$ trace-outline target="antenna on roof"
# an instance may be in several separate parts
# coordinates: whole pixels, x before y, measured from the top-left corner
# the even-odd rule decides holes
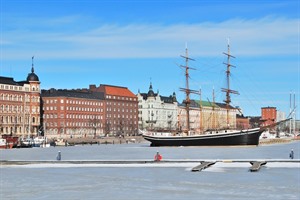
[[[31,70],[33,74],[34,72],[34,56],[32,56],[32,69]]]

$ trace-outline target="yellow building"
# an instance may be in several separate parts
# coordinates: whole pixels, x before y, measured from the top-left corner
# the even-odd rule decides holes
[[[196,132],[209,130],[224,129],[228,128],[231,129],[236,129],[236,119],[237,109],[232,107],[229,108],[229,125],[227,125],[227,112],[226,105],[222,103],[214,103],[206,101],[201,101],[191,100],[189,112],[190,116],[190,127],[191,131],[195,131]],[[186,109],[184,104],[180,104],[178,107],[178,122],[180,130],[187,130]]]

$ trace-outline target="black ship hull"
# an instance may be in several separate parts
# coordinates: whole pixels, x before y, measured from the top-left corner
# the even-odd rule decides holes
[[[163,136],[151,135],[143,134],[143,138],[151,142],[151,146],[224,146],[247,145],[259,145],[259,138],[261,134],[264,130],[258,128],[255,129],[231,131],[221,133],[203,134],[199,135],[187,136]]]

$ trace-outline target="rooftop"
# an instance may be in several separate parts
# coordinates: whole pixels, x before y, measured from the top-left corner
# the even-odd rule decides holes
[[[14,79],[10,77],[6,77],[0,76],[0,83],[3,84],[14,85],[19,86],[23,86],[24,84],[25,83],[27,82],[23,81],[18,82],[14,81]]]
[[[68,97],[77,98],[94,99],[103,100],[104,98],[104,94],[101,92],[95,92],[79,90],[75,90],[57,89],[59,90],[54,89],[50,89],[48,90],[42,90],[41,95],[43,97]]]
[[[126,87],[115,86],[109,85],[102,85],[101,83],[100,88],[103,87],[105,94],[119,96],[132,97],[136,97],[135,94],[134,94]]]

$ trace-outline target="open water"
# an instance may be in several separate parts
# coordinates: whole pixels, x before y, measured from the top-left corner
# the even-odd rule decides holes
[[[223,199],[227,200],[238,199],[270,199],[274,200],[289,199],[300,199],[300,167],[299,163],[268,163],[258,172],[249,172],[250,163],[218,163],[200,172],[190,172],[191,168],[198,164],[192,163],[174,164],[170,163],[118,165],[92,165],[40,164],[17,166],[1,166],[0,200],[53,199],[70,199],[74,200],[89,199],[119,200],[168,199],[172,200],[195,199]],[[0,150],[0,160],[55,160],[58,150],[62,155],[62,160],[152,160],[157,151],[161,153],[164,159],[205,159],[229,159],[289,159],[289,153],[293,148],[296,160],[300,158],[300,141],[284,144],[277,144],[254,147],[149,147],[149,143],[109,145],[90,145],[80,146]]]

